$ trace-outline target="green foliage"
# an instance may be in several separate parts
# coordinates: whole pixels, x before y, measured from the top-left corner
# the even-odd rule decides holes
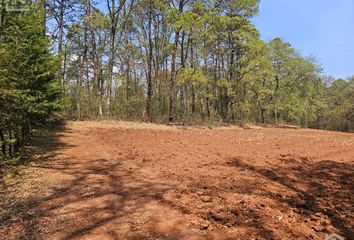
[[[207,76],[205,76],[201,70],[201,69],[184,68],[177,74],[178,84],[182,85],[187,83],[191,84],[195,86],[205,86],[209,84],[210,82]]]
[[[353,77],[347,81],[342,79],[335,80],[331,85],[326,88],[325,95],[327,109],[324,109],[322,114],[323,118],[323,124],[325,128],[333,130],[346,131],[354,131],[354,96]]]
[[[78,1],[79,10],[74,14],[77,21],[69,21],[64,24],[64,33],[66,42],[63,66],[65,72],[63,80],[68,104],[66,111],[70,116],[93,118],[112,117],[126,119],[140,119],[160,121],[169,120],[203,122],[214,120],[237,123],[256,122],[275,124],[284,123],[320,128],[339,130],[353,130],[353,91],[354,79],[335,82],[331,85],[321,77],[321,68],[315,58],[303,56],[287,42],[280,38],[276,38],[266,43],[260,39],[260,33],[251,20],[259,11],[259,0],[197,1],[172,1],[162,0],[150,1],[146,0],[136,1],[116,1],[115,14],[102,10],[102,4],[97,5],[94,1]],[[20,103],[26,95],[27,113],[43,116],[51,108],[62,105],[54,101],[42,102],[42,106],[35,106],[36,96],[23,92],[21,88],[11,87],[0,99],[0,105],[6,103],[20,110],[24,108]],[[0,55],[10,59],[13,54],[0,48]],[[12,111],[0,113],[3,119],[9,119]],[[6,87],[16,83],[7,79]]]
[[[206,127],[211,130],[212,129],[214,128],[214,125],[212,121],[206,121],[205,124]]]
[[[142,113],[145,106],[145,100],[143,92],[143,90],[140,86],[136,94],[128,85],[128,90],[126,84],[122,84],[117,90],[116,97],[113,102],[112,105],[112,111],[114,115],[119,116],[119,118],[127,120],[137,120],[141,118]]]
[[[17,129],[20,127],[26,129],[37,126],[44,122],[56,111],[61,110],[62,104],[60,98],[62,90],[58,82],[58,73],[60,66],[60,59],[49,53],[50,49],[49,39],[44,34],[42,19],[38,13],[38,9],[34,9],[27,12],[6,14],[4,23],[0,29],[0,120],[0,130]],[[6,143],[15,143],[17,139],[9,138]]]

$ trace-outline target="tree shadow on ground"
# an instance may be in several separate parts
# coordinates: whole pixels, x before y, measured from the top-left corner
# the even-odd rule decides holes
[[[254,173],[274,183],[280,184],[288,189],[296,195],[284,199],[273,193],[270,190],[264,195],[272,198],[276,198],[277,201],[287,204],[297,212],[305,216],[312,216],[317,213],[321,213],[329,218],[331,223],[337,230],[340,234],[348,239],[354,239],[354,208],[353,204],[354,184],[354,164],[348,163],[343,163],[327,160],[315,162],[306,157],[289,156],[279,159],[283,162],[279,166],[267,169],[248,164],[239,158],[231,158],[228,164],[242,170],[246,170]]]
[[[275,230],[267,227],[268,220],[261,216],[262,212],[256,210],[247,203],[234,202],[234,195],[243,196],[253,194],[254,189],[260,190],[258,180],[262,178],[275,184],[279,184],[296,194],[288,198],[281,198],[271,191],[262,191],[264,195],[289,206],[305,216],[320,212],[327,216],[342,235],[352,239],[352,225],[353,165],[337,163],[332,161],[313,162],[309,159],[289,156],[281,160],[285,163],[277,167],[265,169],[251,165],[239,158],[231,158],[227,167],[232,169],[226,179],[218,181],[203,180],[206,176],[189,176],[192,180],[186,189],[178,185],[178,181],[170,181],[157,177],[145,177],[142,171],[144,166],[137,164],[141,159],[133,152],[113,158],[105,158],[98,155],[86,158],[70,157],[60,154],[63,150],[76,151],[77,146],[66,144],[65,136],[72,130],[65,126],[57,132],[54,131],[38,139],[38,149],[33,150],[38,161],[30,168],[38,173],[39,181],[44,173],[47,177],[41,182],[43,189],[36,189],[38,182],[33,184],[25,179],[22,180],[32,186],[24,197],[19,196],[23,188],[16,188],[12,184],[1,189],[0,195],[4,200],[0,204],[5,211],[0,212],[0,239],[76,239],[85,237],[95,239],[189,239],[184,223],[193,217],[207,221],[213,226],[219,226],[223,229],[246,229],[245,240],[257,235],[261,239],[276,239]],[[241,185],[232,183],[230,174],[238,174],[239,170],[247,170],[247,175],[257,175],[251,180],[246,179]],[[160,227],[173,211],[184,217],[183,222],[175,221],[162,231]],[[216,237],[210,234],[208,228],[208,233],[199,235],[201,239],[235,239],[220,235]],[[211,202],[200,201],[203,195],[213,198]],[[240,183],[245,179],[237,178]],[[219,212],[218,206],[223,207]],[[216,176],[209,176],[215,180]],[[209,166],[204,166],[206,171]]]
[[[30,232],[35,231],[36,214],[29,209],[34,209],[38,204],[40,200],[40,196],[26,198],[28,192],[24,193],[20,192],[18,186],[23,182],[23,173],[24,167],[35,165],[40,165],[50,161],[57,155],[57,150],[67,148],[71,146],[60,141],[59,138],[61,132],[67,131],[65,124],[57,121],[55,125],[49,125],[45,128],[34,130],[27,143],[23,146],[22,146],[20,158],[15,161],[13,161],[11,165],[4,166],[3,171],[4,175],[1,175],[0,182],[0,239],[31,239],[31,235]],[[9,225],[15,222],[19,225],[20,230],[24,233],[22,236],[14,234],[8,231]],[[8,176],[4,176],[8,173],[10,173]],[[16,174],[10,174],[14,172]]]
[[[50,160],[56,156],[57,150],[64,148],[73,147],[64,143],[59,140],[60,132],[66,131],[65,123],[58,121],[43,128],[33,130],[33,131],[26,143],[22,147],[21,145],[20,153],[12,159],[5,162],[0,162],[0,183],[3,181],[3,177],[8,173],[17,174],[21,174],[20,169],[24,166],[34,163],[40,163],[44,161]]]
[[[161,202],[163,193],[174,187],[153,179],[147,179],[137,174],[138,168],[123,165],[127,162],[124,156],[113,160],[104,158],[90,159],[75,159],[59,156],[60,150],[67,148],[75,148],[75,146],[66,144],[61,140],[62,134],[70,132],[69,128],[63,126],[36,137],[32,151],[28,158],[35,158],[31,165],[31,169],[50,176],[55,180],[57,174],[61,174],[59,182],[50,183],[42,182],[42,184],[49,184],[39,191],[30,187],[28,196],[18,196],[23,189],[17,187],[19,181],[10,185],[2,184],[0,191],[4,200],[1,204],[0,219],[0,239],[29,239],[33,240],[48,239],[75,239],[87,235],[91,235],[96,239],[167,239],[174,240],[186,237],[185,233],[178,230],[176,226],[170,226],[168,235],[163,235],[158,228],[150,225],[148,230],[140,234],[138,229],[145,227],[138,221],[146,221],[139,219],[144,217],[144,207],[152,203]],[[127,219],[137,223],[131,224]],[[37,184],[28,183],[33,187]]]

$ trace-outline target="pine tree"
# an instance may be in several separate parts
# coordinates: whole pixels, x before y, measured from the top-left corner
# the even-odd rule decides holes
[[[28,135],[33,127],[37,127],[44,123],[53,113],[61,108],[60,89],[57,79],[60,66],[60,59],[50,53],[50,45],[49,40],[43,33],[42,16],[36,12],[41,10],[41,6],[35,6],[32,10],[19,13],[8,13],[4,16],[4,20],[0,30],[0,112],[1,120],[0,135],[3,146],[8,142],[9,148],[9,155],[12,155],[13,150],[17,151],[20,137],[20,131],[22,131],[22,137]],[[2,152],[4,159],[7,153]]]

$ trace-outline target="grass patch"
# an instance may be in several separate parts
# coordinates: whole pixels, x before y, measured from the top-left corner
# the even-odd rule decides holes
[[[209,129],[213,129],[215,127],[212,121],[208,121],[204,123],[205,127],[207,127]]]

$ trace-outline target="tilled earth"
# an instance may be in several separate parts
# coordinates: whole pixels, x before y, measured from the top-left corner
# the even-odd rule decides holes
[[[151,239],[308,239],[323,240],[326,234],[336,233],[348,240],[354,239],[354,134],[310,130],[265,128],[244,129],[233,127],[208,129],[204,128],[168,126],[138,123],[112,122],[67,122],[65,126],[55,132],[49,132],[37,138],[33,152],[33,162],[22,170],[20,176],[5,177],[0,187],[0,239]]]

